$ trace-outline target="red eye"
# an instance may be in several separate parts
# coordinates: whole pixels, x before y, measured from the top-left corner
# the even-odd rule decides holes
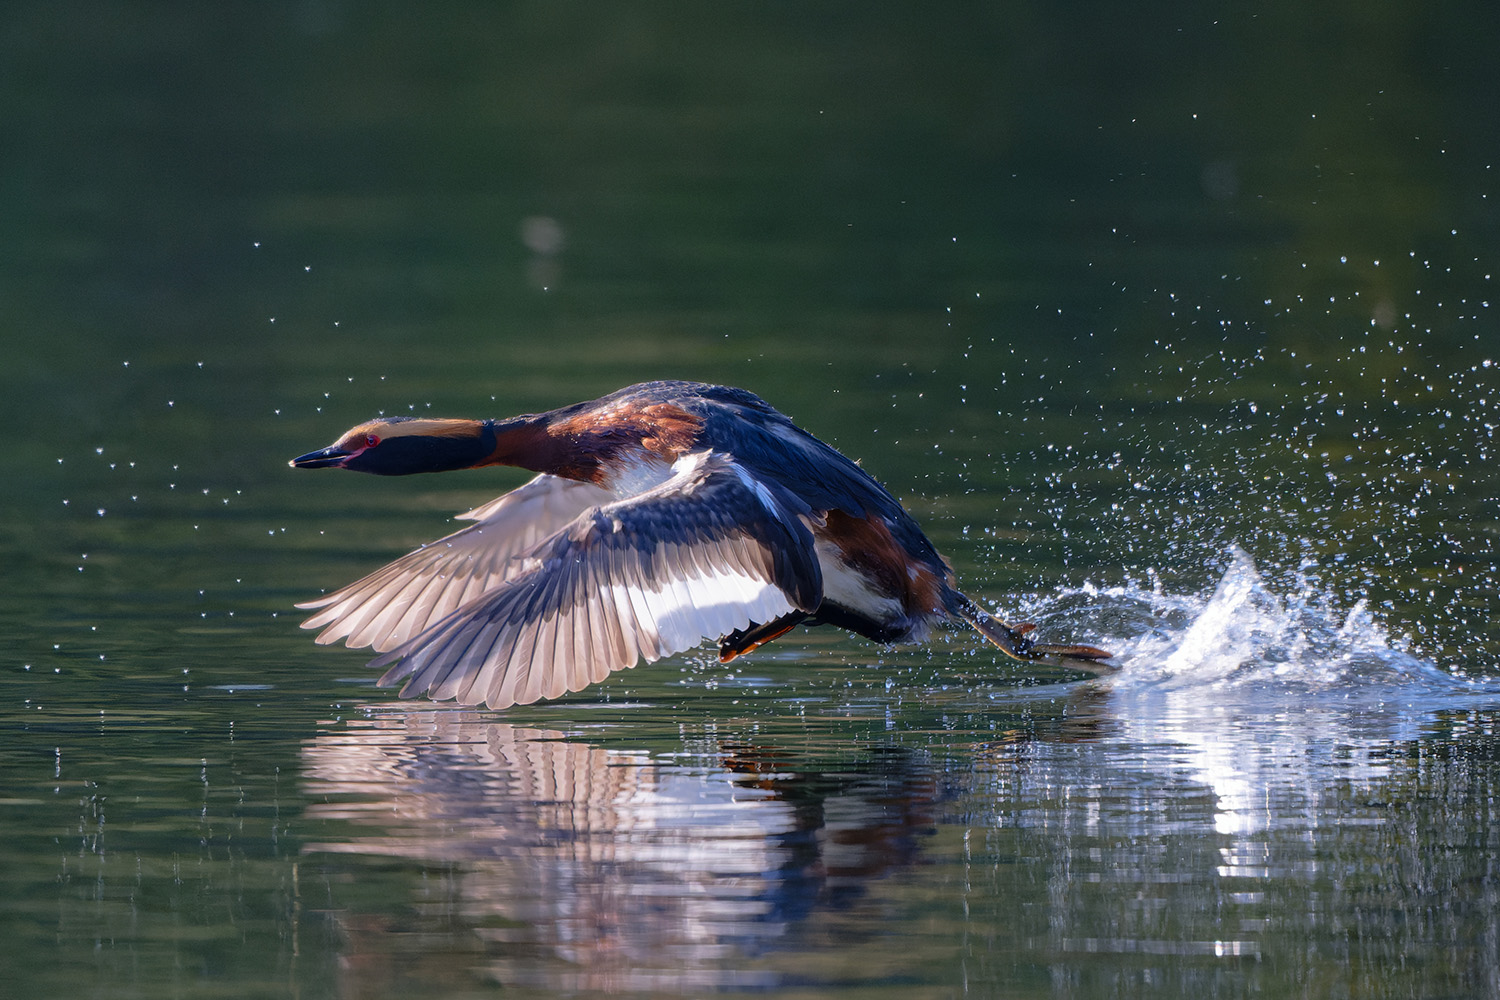
[[[378,445],[381,439],[377,435],[371,434],[365,438],[365,444],[367,448],[372,448]]]

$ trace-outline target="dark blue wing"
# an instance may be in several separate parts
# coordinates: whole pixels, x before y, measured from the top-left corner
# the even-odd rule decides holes
[[[726,455],[702,452],[679,461],[672,479],[635,497],[590,509],[527,555],[522,571],[371,664],[391,667],[380,683],[404,682],[403,697],[421,695],[499,708],[576,691],[644,658],[648,662],[794,610],[814,611],[822,600],[822,580],[811,533],[803,518],[810,511],[794,497],[755,478]]]

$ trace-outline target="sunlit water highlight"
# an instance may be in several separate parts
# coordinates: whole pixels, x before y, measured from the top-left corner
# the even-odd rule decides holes
[[[425,703],[381,703],[323,731],[303,749],[307,820],[330,835],[305,845],[309,856],[368,855],[446,866],[443,912],[477,934],[485,977],[534,988],[669,993],[785,986],[789,955],[842,942],[851,955],[798,974],[809,981],[870,982],[909,974],[922,960],[872,951],[862,923],[893,910],[910,920],[922,913],[960,935],[995,916],[967,915],[1005,896],[1019,899],[1014,930],[1031,948],[1058,955],[1132,955],[1149,966],[1159,959],[1183,989],[1203,987],[1208,968],[1181,961],[1257,958],[1274,949],[1289,919],[1316,938],[1360,890],[1338,890],[1292,919],[1283,912],[1295,895],[1342,876],[1338,853],[1365,837],[1390,838],[1383,816],[1410,766],[1400,747],[1491,722],[1479,710],[1500,698],[1496,685],[1466,680],[1394,648],[1361,603],[1342,611],[1314,588],[1276,595],[1244,552],[1234,548],[1218,584],[1206,595],[1175,595],[1158,587],[1071,588],[1038,600],[1029,613],[1077,618],[1080,600],[1096,622],[1124,630],[1119,672],[1106,679],[1029,688],[974,685],[951,696],[946,711],[1038,713],[1038,721],[1003,738],[955,729],[947,743],[917,745],[914,729],[885,730],[896,742],[843,750],[842,764],[814,763],[816,719],[768,714],[752,727],[687,725],[677,754],[631,749],[628,724],[530,728],[495,721],[493,715]],[[910,877],[918,866],[954,866],[965,917]],[[1049,871],[1045,920],[1028,917],[1033,883],[1010,884],[1016,865]],[[832,715],[873,701],[865,692],[846,700],[807,699]],[[1412,853],[1405,879],[1442,878],[1433,861]],[[648,700],[614,705],[625,714],[662,711]],[[1198,909],[1164,921],[1180,897]],[[1077,930],[1112,926],[1106,937]],[[899,706],[901,686],[883,690]],[[380,934],[367,947],[392,947]]]
[[[1396,648],[1361,600],[1345,611],[1310,582],[1285,596],[1272,590],[1243,549],[1231,547],[1222,577],[1208,596],[1170,594],[1159,587],[1085,588],[1060,594],[1060,604],[1087,597],[1099,616],[1152,625],[1119,645],[1120,672],[1094,683],[1102,694],[1093,709],[1111,720],[1116,744],[1113,765],[1140,768],[1159,777],[1176,774],[1205,786],[1215,797],[1214,828],[1220,834],[1243,834],[1286,823],[1288,796],[1305,803],[1305,821],[1316,825],[1318,790],[1331,782],[1367,785],[1392,774],[1393,749],[1430,733],[1439,714],[1491,707],[1500,699],[1500,682],[1463,677]]]
[[[14,996],[357,997],[771,994],[781,997],[1500,997],[1500,695],[1500,550],[1492,68],[1482,4],[1370,7],[1356,25],[1284,5],[1202,18],[1170,6],[1100,19],[1093,8],[875,5],[840,23],[769,5],[675,7],[496,5],[411,19],[340,5],[95,5],[88,18],[33,0],[16,6],[4,51],[13,86],[7,269],[7,483],[0,491],[0,613],[8,646],[0,750],[0,983]],[[1120,651],[1123,671],[1104,682],[1014,665],[961,631],[919,649],[885,650],[820,628],[724,668],[707,646],[554,703],[481,714],[377,692],[359,651],[313,647],[290,607],[441,533],[443,517],[521,482],[488,473],[407,481],[298,477],[284,461],[376,411],[491,416],[548,408],[664,375],[743,384],[850,454],[903,498],[973,593],[1040,624],[1048,641],[1093,640]]]
[[[1109,679],[1109,687],[1123,695],[1189,689],[1214,692],[1305,693],[1336,690],[1339,699],[1380,700],[1401,689],[1404,696],[1500,693],[1495,683],[1471,682],[1396,648],[1361,599],[1341,613],[1335,599],[1304,579],[1296,592],[1278,596],[1263,579],[1250,556],[1238,547],[1230,548],[1222,577],[1208,598],[1166,593],[1159,585],[1148,591],[1128,586],[1085,590],[1100,615],[1152,621],[1152,628],[1128,638],[1118,656],[1123,670]]]

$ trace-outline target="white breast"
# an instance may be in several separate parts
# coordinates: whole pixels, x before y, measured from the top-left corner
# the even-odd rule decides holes
[[[825,600],[878,621],[887,622],[899,620],[906,617],[899,598],[879,592],[868,577],[844,562],[838,547],[828,541],[818,540],[815,549],[823,576]]]

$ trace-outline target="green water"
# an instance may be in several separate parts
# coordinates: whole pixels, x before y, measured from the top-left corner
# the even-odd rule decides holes
[[[644,995],[1477,997],[1500,995],[1497,779],[1500,340],[1494,320],[1495,13],[1483,4],[1232,8],[814,6],[349,5],[13,3],[0,30],[1,386],[10,416],[0,508],[0,982],[16,997]],[[507,470],[397,480],[292,472],[285,462],[375,412],[494,417],[552,407],[662,376],[743,384],[855,458],[906,501],[972,592],[1068,637],[1117,649],[1126,668],[1108,685],[1021,672],[958,632],[919,649],[887,650],[828,630],[798,633],[727,667],[702,649],[557,702],[491,714],[395,700],[354,651],[314,646],[291,606],[449,530],[448,517],[523,481]]]

